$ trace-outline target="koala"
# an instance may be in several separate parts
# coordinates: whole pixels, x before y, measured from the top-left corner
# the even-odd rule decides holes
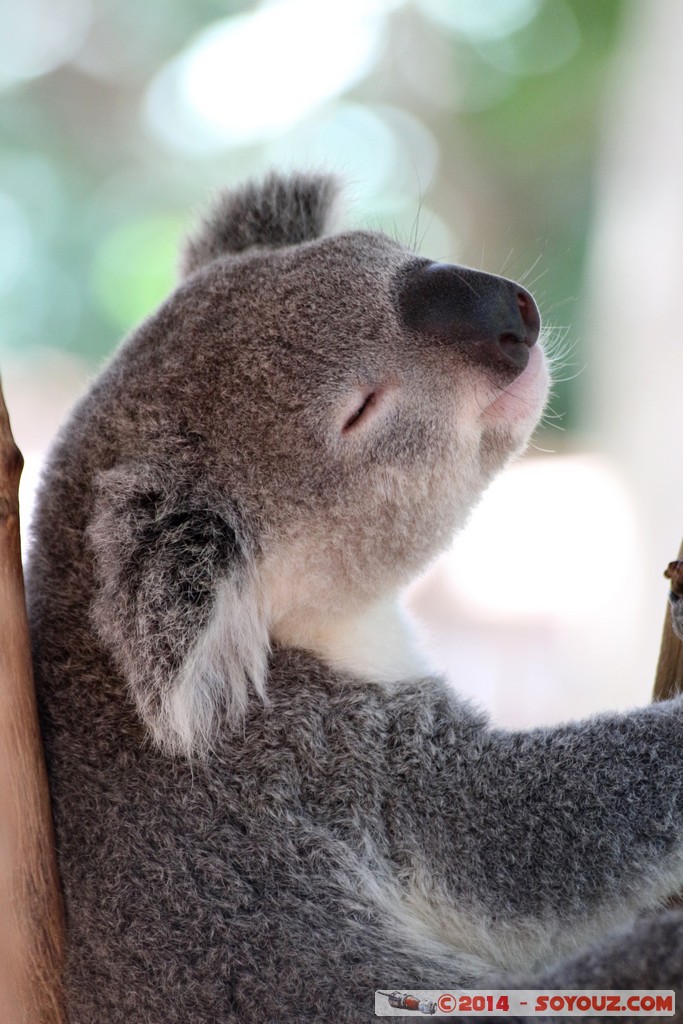
[[[179,287],[122,345],[64,425],[46,464],[34,520],[27,583],[34,658],[68,930],[65,982],[70,1024],[284,1024],[375,1021],[375,990],[454,988],[662,988],[683,991],[683,912],[661,908],[683,885],[683,701],[679,698],[637,710],[531,731],[498,729],[425,667],[400,616],[398,593],[449,543],[496,472],[524,448],[545,404],[549,377],[535,301],[519,283],[424,258],[379,232],[334,229],[339,184],[329,175],[275,175],[222,194],[182,250]]]

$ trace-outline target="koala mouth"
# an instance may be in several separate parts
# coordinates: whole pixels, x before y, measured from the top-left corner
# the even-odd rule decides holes
[[[496,394],[483,410],[483,414],[486,420],[506,420],[512,423],[519,422],[536,421],[541,414],[548,396],[549,380],[547,361],[540,346],[534,346],[530,352],[528,364],[514,380]]]

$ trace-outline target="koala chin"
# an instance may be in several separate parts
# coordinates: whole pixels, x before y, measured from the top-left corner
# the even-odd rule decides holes
[[[177,290],[129,337],[74,410],[53,447],[43,478],[28,567],[29,612],[68,926],[65,982],[71,1024],[193,1024],[373,1021],[376,988],[683,988],[683,913],[658,909],[683,886],[683,704],[679,699],[623,714],[526,732],[499,731],[421,664],[395,606],[398,591],[449,543],[496,472],[525,446],[547,399],[548,375],[534,298],[514,281],[423,258],[378,232],[332,230],[338,183],[325,175],[273,176],[222,195],[183,248]]]

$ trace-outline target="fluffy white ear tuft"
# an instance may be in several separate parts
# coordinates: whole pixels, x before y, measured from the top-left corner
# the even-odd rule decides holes
[[[267,622],[258,601],[255,585],[237,588],[231,580],[225,579],[218,584],[211,617],[174,678],[157,714],[148,721],[157,744],[170,753],[199,756],[210,749],[220,721],[228,727],[236,727],[243,720],[247,707],[250,688],[264,701],[269,648]]]
[[[265,612],[259,600],[253,548],[239,510],[220,495],[202,492],[195,483],[169,482],[174,477],[167,467],[123,466],[101,474],[88,536],[92,549],[97,593],[91,610],[96,631],[128,685],[137,710],[156,742],[168,753],[200,756],[208,751],[220,727],[233,728],[244,716],[250,689],[264,699],[269,642]]]

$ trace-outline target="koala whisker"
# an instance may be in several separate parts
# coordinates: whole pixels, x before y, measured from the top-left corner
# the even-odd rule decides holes
[[[538,265],[543,257],[543,253],[540,251],[537,257],[528,269],[521,274],[518,280],[520,284],[528,285],[529,289],[535,286],[543,277],[547,272],[547,268],[545,268],[532,280],[531,275]]]
[[[576,372],[567,376],[559,377],[553,374],[553,380],[554,384],[565,383],[576,379],[582,375],[588,368],[588,363],[583,364]]]
[[[543,448],[538,445],[535,442],[531,441],[529,443],[529,447],[538,452],[544,454],[556,454],[558,450],[554,449],[549,449]]]

